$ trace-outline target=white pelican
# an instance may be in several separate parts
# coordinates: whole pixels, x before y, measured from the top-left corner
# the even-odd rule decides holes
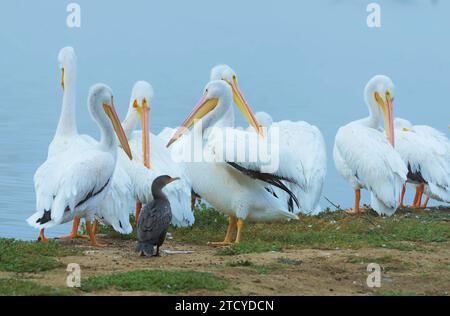
[[[75,109],[76,103],[76,66],[77,58],[74,49],[71,47],[66,47],[61,49],[58,55],[58,60],[61,71],[61,86],[64,92],[63,96],[62,109],[58,125],[53,139],[48,148],[48,159],[49,159],[68,150],[71,146],[75,144],[81,148],[87,146],[95,141],[88,136],[78,134],[76,119],[76,113]],[[44,232],[44,229],[41,229],[38,241],[47,242]],[[80,220],[76,219],[77,223]]]
[[[287,120],[274,123],[269,114],[263,112],[258,114],[259,118],[257,118],[260,124],[271,132],[273,128],[277,128],[280,134],[279,139],[279,145],[280,155],[285,160],[286,176],[296,181],[296,184],[290,183],[286,183],[287,187],[296,195],[299,201],[299,208],[295,208],[294,213],[304,212],[308,214],[319,213],[320,209],[319,203],[321,197],[327,169],[326,147],[322,134],[318,128],[302,121],[294,122]],[[237,74],[232,68],[227,65],[218,65],[212,69],[210,80],[224,80],[232,87],[233,95],[236,104],[243,97],[238,86]]]
[[[394,149],[395,139],[393,117],[394,85],[390,78],[379,75],[371,79],[365,89],[365,100],[370,112],[370,117],[355,121],[339,129],[335,139],[334,156],[336,168],[340,173],[353,187],[355,191],[355,207],[348,213],[356,214],[364,212],[360,207],[360,190],[364,188],[371,192],[371,206],[378,214],[390,216],[394,214],[398,207],[403,186],[407,178],[407,169],[400,156]],[[387,138],[378,128],[383,116]]]
[[[209,202],[213,207],[229,216],[229,227],[224,241],[214,245],[228,245],[232,243],[232,233],[237,226],[236,243],[240,243],[242,230],[246,219],[257,221],[268,221],[280,219],[299,219],[296,215],[288,211],[288,204],[286,198],[277,197],[273,189],[283,189],[294,198],[293,194],[280,181],[287,180],[283,176],[283,166],[274,174],[260,172],[261,166],[257,163],[247,163],[228,161],[223,161],[219,153],[223,153],[230,147],[235,147],[242,138],[228,137],[223,144],[223,132],[226,128],[228,133],[243,134],[250,136],[259,137],[258,134],[234,130],[234,113],[232,104],[233,96],[232,88],[225,81],[217,80],[209,83],[206,88],[202,99],[169,142],[168,147],[178,140],[190,127],[194,127],[192,133],[196,140],[203,142],[202,153],[209,160],[194,161],[186,164],[195,191]],[[262,129],[256,120],[250,108],[239,93],[238,106],[251,125],[262,135]],[[216,127],[213,131],[208,127]]]
[[[436,200],[443,202],[450,203],[450,142],[444,134],[428,126],[414,126],[407,120],[397,118],[395,121],[396,137],[396,148],[405,163],[408,167],[408,182],[413,183],[416,187],[416,195],[412,206],[417,208],[422,207],[426,208],[430,197]],[[424,192],[427,197],[425,204],[421,206],[422,196]],[[402,195],[402,203],[404,198],[405,189]]]
[[[195,218],[190,208],[191,198],[191,187],[188,178],[178,164],[173,162],[164,141],[149,133],[149,112],[154,93],[152,87],[148,82],[140,81],[135,84],[133,88],[128,113],[122,124],[133,154],[133,160],[130,161],[123,151],[118,147],[118,161],[107,197],[96,207],[96,218],[104,224],[112,226],[118,233],[127,234],[132,233],[132,227],[129,220],[129,216],[132,212],[136,201],[138,201],[136,219],[138,219],[142,203],[146,204],[151,202],[153,198],[151,191],[153,181],[159,176],[168,174],[181,179],[164,190],[171,203],[173,215],[172,224],[177,227],[186,227],[194,224]],[[78,231],[79,221],[73,223],[72,236]],[[142,131],[134,131],[139,120],[143,127]],[[150,143],[153,149],[150,156]]]
[[[158,177],[164,175],[169,175],[174,178],[180,178],[180,180],[165,188],[164,191],[170,202],[173,215],[172,220],[172,224],[177,227],[187,227],[193,225],[195,221],[194,215],[191,210],[191,184],[181,165],[173,161],[170,151],[166,147],[166,142],[155,135],[149,132],[149,114],[154,94],[152,86],[148,82],[142,81],[138,81],[133,87],[128,114],[123,123],[124,130],[129,139],[130,145],[132,149],[134,160],[130,161],[122,155],[119,160],[119,165],[125,169],[132,181],[132,191],[135,198],[138,201],[136,219],[138,219],[141,206],[141,202],[145,204],[150,203],[153,199],[151,192],[152,183]],[[141,121],[142,131],[134,131],[139,120]]]
[[[37,212],[27,220],[30,225],[39,229],[45,229],[71,221],[75,218],[86,218],[86,228],[91,241],[91,245],[98,246],[90,223],[94,218],[96,207],[102,202],[110,188],[112,177],[116,166],[117,142],[113,132],[115,131],[124,150],[131,160],[132,156],[125,134],[115,111],[112,92],[110,88],[99,83],[91,88],[88,101],[90,114],[101,130],[101,141],[80,147],[76,142],[72,142],[66,150],[49,158],[38,170],[35,175],[35,185],[37,200]]]

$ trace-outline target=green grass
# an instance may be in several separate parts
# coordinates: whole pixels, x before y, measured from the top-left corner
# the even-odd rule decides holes
[[[373,293],[377,296],[399,296],[403,297],[412,296],[420,296],[416,292],[408,291],[386,290],[380,289],[374,292],[376,293]]]
[[[86,280],[82,284],[82,290],[89,292],[110,289],[114,289],[127,292],[140,291],[158,292],[170,294],[174,294],[196,290],[203,290],[220,291],[228,288],[228,281],[209,273],[190,271],[147,271],[139,270],[130,272],[115,274],[104,276],[92,277]]]
[[[342,212],[327,212],[315,217],[301,216],[299,221],[275,223],[247,223],[242,236],[243,244],[217,250],[219,255],[237,255],[246,253],[276,251],[292,248],[304,249],[309,248],[326,250],[337,249],[385,248],[406,251],[423,251],[426,244],[446,242],[450,240],[450,210],[443,208],[430,211],[412,210],[399,210],[397,214],[390,218],[383,218],[371,213],[360,216],[349,216]],[[196,223],[193,228],[179,229],[172,229],[174,239],[181,242],[196,244],[205,244],[209,241],[218,241],[223,240],[228,223],[226,217],[212,209],[207,208],[203,205],[196,212]]]
[[[62,289],[54,288],[38,284],[34,282],[15,279],[0,279],[0,296],[67,296],[76,295],[76,291],[69,289]]]
[[[35,242],[27,242],[8,239],[0,239],[0,271],[23,273],[33,273],[51,270],[62,266],[55,257],[62,257],[74,255],[79,255],[81,251],[69,247],[60,245],[56,242],[51,242],[48,244],[43,244]]]

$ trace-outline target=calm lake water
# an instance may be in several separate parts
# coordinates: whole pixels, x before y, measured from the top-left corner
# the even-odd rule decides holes
[[[343,206],[350,206],[353,199],[351,188],[337,175],[332,158],[332,147],[337,129],[348,122],[368,115],[362,96],[363,87],[373,75],[381,73],[391,76],[396,84],[396,113],[416,123],[432,125],[448,133],[447,127],[450,123],[448,92],[450,88],[450,2],[418,0],[378,1],[382,9],[382,28],[368,29],[366,6],[370,1],[351,0],[291,1],[272,2],[230,0],[226,2],[198,1],[133,1],[79,0],[82,10],[82,26],[79,30],[66,28],[66,1],[44,1],[4,0],[0,6],[0,237],[35,239],[37,232],[26,225],[25,219],[34,212],[35,199],[33,185],[34,171],[45,160],[48,146],[56,127],[61,108],[60,74],[56,59],[59,49],[67,45],[75,46],[78,56],[78,124],[80,132],[97,135],[98,131],[85,109],[88,87],[97,82],[105,82],[115,90],[118,110],[122,116],[126,113],[131,88],[135,81],[145,79],[154,85],[156,96],[151,114],[151,130],[158,133],[164,126],[178,126],[198,100],[207,81],[211,67],[219,63],[228,63],[238,72],[241,88],[255,111],[268,111],[276,119],[304,120],[319,126],[328,142],[329,171],[324,194],[331,200]],[[49,237],[67,233],[70,228],[66,225],[49,231]],[[323,199],[322,207],[331,206]]]

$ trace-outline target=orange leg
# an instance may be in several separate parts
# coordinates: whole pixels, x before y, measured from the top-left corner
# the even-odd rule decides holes
[[[139,201],[137,201],[136,204],[136,212],[135,216],[136,224],[137,224],[139,219],[142,207],[142,203]]]
[[[400,208],[404,208],[405,207],[404,203],[404,199],[406,191],[406,185],[403,185],[402,192],[400,200]]]
[[[427,196],[425,202],[422,206],[423,209],[424,207],[424,209],[428,207],[428,204],[430,200],[430,198],[431,197]]]
[[[422,199],[424,191],[425,186],[423,185],[425,184],[421,184],[419,190],[419,195],[417,204],[417,208],[420,208],[421,207]]]
[[[86,220],[86,228],[88,235],[90,239],[90,245],[93,247],[106,247],[106,245],[99,244],[96,239],[96,235],[94,229],[92,228],[94,228],[92,224],[89,220]]]
[[[73,224],[71,233],[69,235],[58,238],[58,239],[65,240],[71,240],[76,239],[85,238],[85,237],[78,234],[78,231],[81,219],[77,217],[75,217],[73,221]]]
[[[237,235],[236,239],[235,244],[240,244],[241,240],[241,234],[243,229],[245,225],[244,221],[240,219],[239,218],[237,225]]]
[[[44,229],[41,229],[40,232],[38,239],[38,243],[39,242],[46,244],[49,243],[48,239],[46,238],[44,233]]]
[[[421,204],[421,202],[424,190],[424,185],[422,184],[416,186],[416,193],[414,199],[413,205],[410,207],[415,208],[420,208]]]
[[[212,242],[208,243],[209,245],[214,246],[228,246],[232,244],[232,236],[234,231],[237,226],[237,218],[234,216],[229,216],[229,223],[226,236],[223,242]]]
[[[364,213],[367,210],[360,208],[361,192],[361,190],[360,189],[356,189],[355,192],[355,204],[354,209],[347,211],[346,213],[350,215],[355,215]]]

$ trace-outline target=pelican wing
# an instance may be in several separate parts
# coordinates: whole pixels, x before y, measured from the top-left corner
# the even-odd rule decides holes
[[[86,211],[84,207],[88,204],[89,200],[104,192],[107,188],[112,176],[115,165],[114,157],[107,153],[93,149],[80,152],[77,150],[69,150],[46,161],[38,170],[35,175],[35,186],[37,201],[37,211],[33,216],[28,219],[28,223],[34,227],[39,228],[47,228],[71,220],[77,213]]]
[[[392,215],[398,207],[399,199],[403,185],[406,181],[407,169],[399,154],[394,149],[387,141],[383,133],[371,128],[366,127],[358,123],[352,123],[338,130],[336,138],[334,154],[335,158],[336,166],[343,176],[357,187],[367,188],[372,194],[372,206],[379,214]]]
[[[134,198],[132,180],[124,167],[124,163],[130,161],[122,149],[118,148],[118,161],[111,181],[111,185],[106,197],[96,210],[96,217],[103,223],[112,226],[114,230],[122,234],[130,234],[133,230],[130,221],[130,213],[134,210],[136,198]]]
[[[428,184],[426,187],[426,194],[437,200],[449,203],[450,201],[450,142],[446,135],[431,127],[427,126],[413,126],[413,132],[416,133],[422,140],[422,150],[418,149],[417,152],[417,156],[420,160],[422,169],[422,173]]]

